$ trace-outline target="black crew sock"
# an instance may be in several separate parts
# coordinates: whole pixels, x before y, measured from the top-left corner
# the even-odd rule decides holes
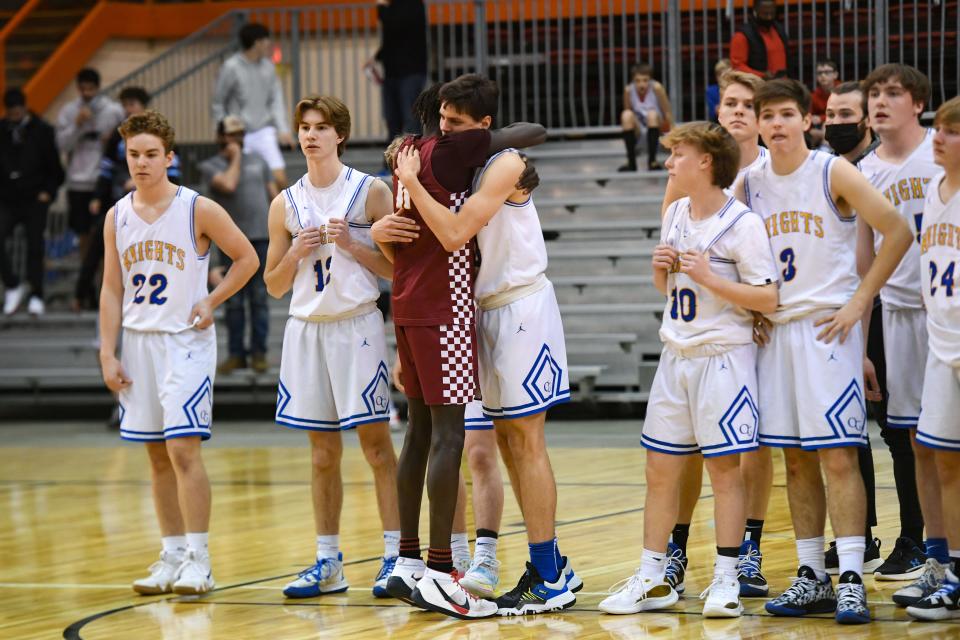
[[[744,541],[749,540],[754,541],[757,545],[759,547],[762,535],[764,520],[756,519],[750,519],[748,518],[746,522]]]
[[[476,531],[476,537],[478,538],[483,537],[494,538],[494,539],[498,538],[498,532],[487,529],[479,528]]]
[[[636,168],[636,148],[637,140],[636,131],[632,129],[623,131],[623,137],[626,150],[627,160],[628,167]]]
[[[651,165],[656,161],[661,131],[659,127],[649,127],[647,131],[647,150],[648,164]]]
[[[671,534],[671,541],[681,549],[684,555],[686,555],[687,543],[689,535],[690,523],[682,524],[677,523],[675,526]]]
[[[739,558],[739,547],[724,547],[716,546],[718,556],[728,557],[733,558]]]

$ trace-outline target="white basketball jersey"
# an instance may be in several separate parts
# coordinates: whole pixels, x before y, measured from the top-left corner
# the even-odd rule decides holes
[[[923,216],[919,251],[920,255],[920,269],[923,281],[921,288],[923,301],[927,311],[927,325],[929,337],[929,348],[938,359],[954,367],[960,367],[960,193],[955,193],[947,204],[942,201],[938,188],[945,174],[941,173],[933,178],[929,184]]]
[[[518,204],[507,201],[488,223],[477,234],[478,247],[481,261],[474,289],[477,300],[482,302],[486,298],[522,286],[533,284],[545,273],[547,266],[547,253],[537,211],[530,196],[524,203]],[[492,156],[474,180],[474,194],[478,190],[485,170],[502,154],[516,151],[509,149]]]
[[[928,129],[922,142],[906,160],[899,164],[894,164],[881,159],[875,149],[862,159],[858,167],[868,180],[888,199],[906,219],[919,241],[919,236],[927,187],[932,177],[942,170],[933,160],[932,143],[933,131]],[[919,242],[911,246],[894,272],[881,290],[881,300],[888,309],[917,309],[922,308]],[[876,250],[879,250],[883,235],[875,233]]]
[[[303,319],[332,318],[345,315],[368,303],[375,302],[380,295],[376,275],[359,263],[347,252],[337,247],[332,238],[328,240],[299,262],[292,289],[290,315]],[[367,195],[373,180],[371,176],[345,166],[339,176],[330,187],[318,188],[310,184],[308,174],[304,176],[292,186],[283,191],[286,207],[285,226],[294,238],[303,229],[313,227],[324,228],[330,218],[339,218],[348,221],[350,234],[366,246],[375,247],[370,232],[371,225],[365,213]]]
[[[843,217],[831,196],[831,170],[836,157],[820,151],[811,151],[803,164],[790,175],[776,175],[770,161],[744,175],[744,190],[748,206],[764,219],[774,256],[781,271],[780,301],[777,311],[769,316],[774,322],[784,323],[822,309],[838,309],[848,302],[859,285],[859,278],[856,268],[856,230],[855,217]]]
[[[759,152],[757,157],[748,165],[738,170],[737,176],[734,182],[729,188],[724,190],[730,195],[735,196],[738,186],[742,183],[743,179],[747,172],[755,168],[763,166],[768,161],[768,150],[764,147],[759,147]]]
[[[690,198],[684,197],[672,204],[667,210],[661,236],[665,242],[683,252],[692,250],[703,253],[708,250],[711,270],[727,280],[755,285],[776,283],[778,275],[762,219],[732,196],[719,211],[709,218],[695,221],[690,218]],[[667,298],[660,335],[663,342],[680,349],[706,344],[727,345],[749,344],[753,341],[751,313],[715,295],[711,290],[696,283],[686,274],[677,271],[667,274]]]
[[[148,224],[134,211],[133,202],[136,192],[131,192],[116,203],[114,213],[116,246],[119,256],[124,287],[122,327],[139,331],[177,333],[191,328],[189,313],[195,304],[208,295],[208,281],[209,251],[201,256],[197,251],[195,237],[194,214],[198,193],[181,185],[166,211],[153,224]]]

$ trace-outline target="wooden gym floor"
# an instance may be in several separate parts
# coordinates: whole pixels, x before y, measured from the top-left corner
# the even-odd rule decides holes
[[[305,436],[265,423],[219,423],[204,453],[215,496],[211,540],[217,590],[202,598],[136,596],[128,585],[156,559],[159,543],[142,446],[121,443],[97,423],[4,423],[0,461],[0,638],[23,640],[38,638],[167,640],[377,638],[417,639],[602,638],[621,640],[650,637],[722,639],[776,638],[892,638],[959,639],[960,623],[914,623],[888,599],[899,583],[866,582],[875,622],[861,627],[839,627],[831,618],[775,619],[763,613],[762,600],[748,600],[744,617],[728,621],[702,619],[697,595],[709,582],[713,557],[712,497],[707,485],[692,528],[687,593],[674,611],[623,616],[600,615],[596,605],[613,583],[631,574],[639,560],[644,483],[639,421],[603,422],[555,422],[548,425],[551,455],[559,487],[558,536],[585,585],[573,610],[521,619],[493,619],[467,623],[413,609],[393,600],[375,600],[369,590],[383,550],[371,479],[353,434],[345,435],[345,496],[341,538],[351,589],[347,594],[287,602],[279,591],[284,583],[311,560],[314,546],[309,491],[309,460]],[[795,566],[780,456],[764,538],[765,572],[776,594],[786,587]],[[508,487],[500,547],[503,589],[514,586],[527,556],[525,535],[517,506]],[[887,553],[897,533],[897,506],[889,455],[880,439],[874,444],[880,524],[876,531]]]

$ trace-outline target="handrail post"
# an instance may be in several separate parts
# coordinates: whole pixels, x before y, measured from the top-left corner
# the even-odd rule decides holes
[[[681,52],[680,8],[678,0],[667,0],[667,80],[672,110],[677,121],[682,121],[685,115],[681,112],[683,97],[680,65],[682,61]]]
[[[291,97],[290,104],[296,104],[301,95],[301,69],[300,46],[300,10],[296,9],[291,12],[291,21],[290,25],[291,33],[291,49],[290,53],[291,59]]]
[[[486,48],[487,38],[487,26],[485,0],[474,0],[475,17],[474,24],[474,33],[475,61],[476,73],[486,76],[488,69],[488,61]]]
[[[887,62],[887,54],[888,36],[887,29],[888,13],[889,9],[887,0],[874,0],[874,10],[875,28],[874,32],[875,50],[874,68]]]

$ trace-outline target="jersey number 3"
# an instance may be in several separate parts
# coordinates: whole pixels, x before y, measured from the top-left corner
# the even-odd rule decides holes
[[[784,282],[789,282],[795,278],[797,271],[794,265],[795,255],[793,248],[787,248],[780,252],[780,260],[786,265],[782,272]]]

